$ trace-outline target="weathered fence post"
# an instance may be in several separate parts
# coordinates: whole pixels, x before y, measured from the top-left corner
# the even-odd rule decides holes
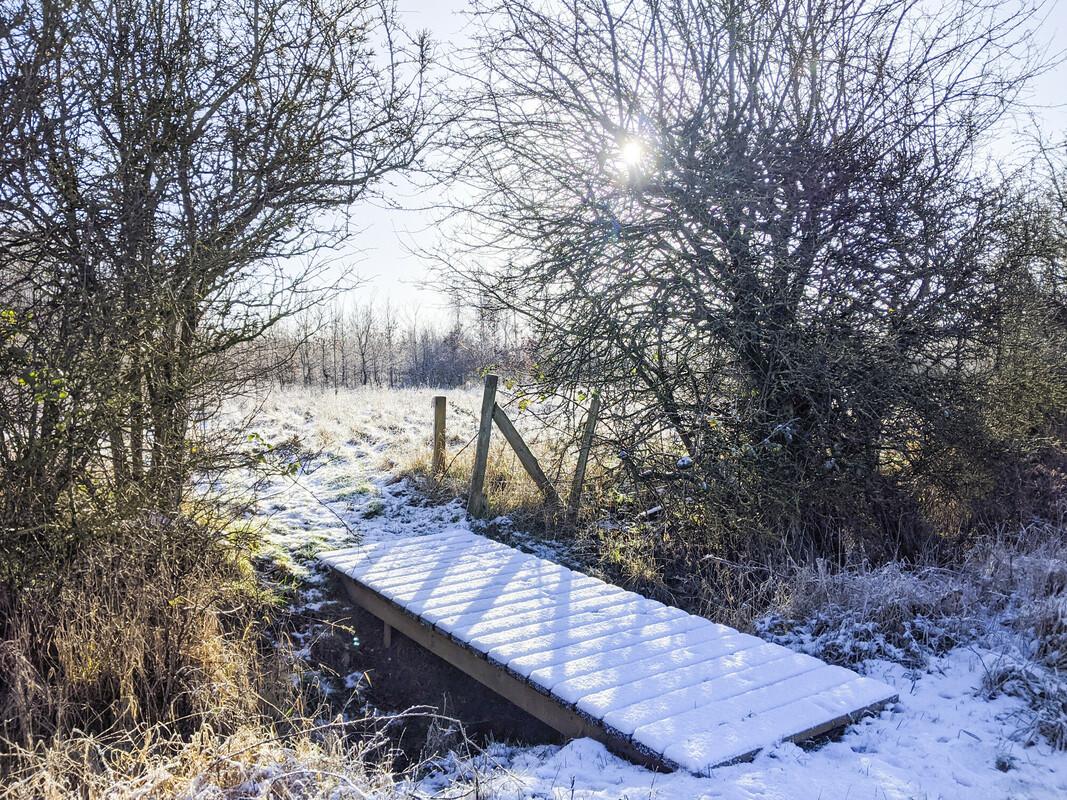
[[[433,398],[434,415],[433,451],[432,464],[432,475],[436,477],[445,471],[446,416],[446,396],[437,396]]]
[[[591,401],[582,434],[578,458],[567,504],[567,520],[572,522],[577,518],[585,473],[601,402],[599,394],[594,394]]]
[[[558,508],[561,503],[556,489],[541,468],[535,457],[523,440],[506,414],[498,405],[494,405],[493,418],[499,428],[517,455],[522,466],[541,491],[550,505]]]
[[[468,512],[473,516],[483,516],[488,508],[484,491],[484,482],[487,465],[493,421],[493,414],[497,390],[498,376],[494,374],[486,374],[478,435],[468,503]]]

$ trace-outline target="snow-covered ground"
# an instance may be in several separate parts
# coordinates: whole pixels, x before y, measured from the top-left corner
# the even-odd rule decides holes
[[[867,661],[865,672],[898,688],[900,703],[878,716],[852,726],[837,740],[809,749],[786,743],[761,754],[755,761],[718,769],[708,778],[650,772],[617,758],[592,741],[579,740],[562,747],[492,747],[476,759],[448,758],[419,782],[398,787],[401,795],[421,797],[544,798],[597,798],[678,800],[713,798],[1067,798],[1067,755],[1041,743],[1027,748],[1015,742],[1019,720],[1025,716],[1022,702],[1013,698],[982,699],[982,677],[999,656],[981,649],[960,647],[916,670],[885,661]],[[415,535],[453,526],[468,526],[461,504],[428,505],[407,481],[396,480],[396,470],[430,442],[430,391],[377,391],[336,393],[276,391],[256,412],[252,429],[282,457],[300,455],[304,467],[294,475],[277,475],[261,487],[260,511],[267,525],[267,540],[279,558],[304,580],[299,600],[308,609],[324,601],[321,572],[314,553],[362,540]],[[474,433],[475,392],[450,392],[450,399],[459,411],[449,424]],[[233,420],[250,413],[252,404],[234,409]]]
[[[682,773],[654,774],[619,759],[591,740],[575,741],[562,748],[495,748],[484,756],[487,768],[478,778],[482,786],[491,786],[500,798],[656,798],[660,800],[719,798],[730,800],[821,798],[832,800],[840,798],[1059,798],[1067,796],[1067,757],[1043,747],[1021,748],[1009,740],[1019,702],[1004,697],[990,702],[976,697],[984,662],[995,655],[960,648],[937,661],[929,672],[916,674],[888,662],[869,662],[869,673],[898,687],[902,700],[892,709],[850,727],[840,739],[810,750],[787,742],[760,754],[754,761],[717,769],[709,778],[698,778]],[[455,763],[439,777],[424,782],[424,788],[443,791],[470,766]]]

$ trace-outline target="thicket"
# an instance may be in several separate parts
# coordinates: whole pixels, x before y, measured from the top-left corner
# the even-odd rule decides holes
[[[558,6],[503,0],[480,5],[480,67],[471,68],[461,192],[451,212],[456,239],[445,254],[456,282],[487,306],[521,312],[533,328],[535,371],[525,390],[531,395],[603,396],[600,442],[615,480],[601,493],[599,515],[619,518],[596,532],[604,552],[632,550],[685,594],[744,592],[730,564],[917,559],[986,526],[1063,513],[1063,428],[1067,406],[1067,324],[1063,314],[1064,214],[1052,158],[1020,173],[1000,168],[990,154],[1027,79],[1042,68],[1033,46],[1034,15],[1028,6],[963,2],[930,7],[899,0],[787,0],[605,3],[574,0]]]
[[[73,732],[121,737],[165,722],[167,735],[191,735],[206,724],[218,732],[263,713],[275,719],[299,711],[299,702],[265,638],[270,604],[249,570],[255,540],[239,523],[241,511],[194,489],[198,476],[241,462],[234,441],[205,426],[223,398],[256,372],[239,354],[275,325],[322,298],[313,288],[316,269],[291,266],[345,234],[324,226],[326,212],[366,197],[387,175],[412,167],[439,123],[427,78],[430,54],[426,37],[409,38],[396,24],[390,6],[372,2],[281,2],[77,0],[70,2],[5,2],[0,9],[0,524],[0,734],[5,769],[13,769],[40,744],[61,742]],[[108,769],[89,758],[84,769]]]

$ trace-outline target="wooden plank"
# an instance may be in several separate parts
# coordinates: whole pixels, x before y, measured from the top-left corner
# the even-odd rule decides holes
[[[698,664],[730,654],[737,654],[761,645],[764,641],[754,637],[742,638],[743,634],[724,637],[707,628],[691,630],[686,637],[686,645],[636,661],[627,661],[627,652],[609,653],[614,659],[605,659],[606,666],[594,671],[586,671],[571,677],[559,678],[551,673],[544,680],[545,671],[531,673],[530,679],[549,685],[552,691],[566,701],[575,703],[584,698],[594,702],[596,693],[617,694],[624,686],[627,694],[627,708],[635,703],[664,694],[677,684],[676,673]],[[629,653],[640,652],[641,645],[626,648]],[[659,678],[666,678],[661,685]]]
[[[593,738],[617,754],[650,768],[660,770],[674,770],[676,765],[642,750],[626,739],[612,735],[581,714],[559,703],[556,699],[503,668],[490,662],[438,631],[428,627],[401,607],[369,588],[342,574],[342,582],[351,600],[393,628],[554,729],[567,738]]]
[[[544,495],[549,504],[556,506],[560,506],[560,498],[554,486],[544,473],[532,452],[525,443],[509,418],[500,406],[494,404],[492,413],[493,419],[517,455],[521,464]]]
[[[625,646],[617,650],[603,651],[568,661],[561,665],[534,670],[529,674],[530,679],[553,689],[562,684],[575,681],[587,676],[598,676],[609,670],[618,671],[624,675],[616,684],[632,683],[646,677],[653,677],[667,669],[686,666],[696,661],[746,649],[764,643],[761,639],[734,631],[724,636],[710,624],[690,630],[683,636],[666,636]]]
[[[815,687],[805,687],[795,700],[783,705],[767,703],[763,709],[740,705],[741,714],[725,721],[712,729],[680,737],[676,734],[665,737],[665,752],[688,770],[698,774],[708,774],[712,768],[750,759],[772,740],[802,742],[837,729],[877,711],[896,700],[895,696],[887,698],[877,689],[867,692],[869,703],[857,708],[854,694],[863,692],[862,686],[877,687],[876,681],[853,674],[851,679],[828,686],[825,677]],[[823,676],[832,669],[828,666],[822,669]],[[736,702],[736,698],[724,701],[724,705]],[[751,693],[755,694],[774,687],[766,687]]]
[[[338,569],[347,572],[359,570],[366,574],[373,573],[376,569],[388,571],[391,575],[399,566],[396,561],[399,554],[407,553],[414,559],[425,561],[427,545],[432,544],[438,552],[460,545],[468,547],[472,546],[469,532],[458,530],[448,530],[443,533],[433,534],[422,537],[407,537],[395,543],[390,541],[381,541],[365,542],[353,548],[337,552],[335,560],[331,562]],[[390,563],[387,565],[378,560],[378,555],[387,553]]]
[[[562,663],[597,652],[606,652],[673,633],[683,633],[696,627],[692,620],[683,617],[655,622],[650,624],[639,616],[628,615],[619,619],[617,627],[604,624],[582,626],[573,630],[567,635],[531,637],[523,642],[498,647],[490,654],[491,658],[526,673],[545,667]]]
[[[450,596],[457,591],[456,583],[462,582],[465,588],[484,590],[494,586],[502,587],[513,581],[529,582],[565,578],[567,573],[538,568],[542,565],[528,563],[502,564],[499,554],[481,554],[476,556],[466,556],[451,564],[433,563],[427,570],[398,578],[389,577],[378,580],[368,580],[359,574],[351,575],[396,600],[409,604],[417,600],[428,599],[430,594],[443,592]],[[454,586],[444,587],[445,581]]]
[[[578,612],[591,610],[602,612],[631,602],[625,598],[611,598],[606,602],[598,586],[590,586],[577,597],[571,594],[566,605],[556,597],[541,596],[519,602],[487,605],[478,602],[471,608],[443,612],[430,610],[429,614],[439,620],[440,625],[433,619],[427,619],[438,627],[444,625],[463,630],[465,638],[503,630],[511,630],[529,621],[544,624],[555,618],[571,616]],[[419,615],[427,618],[427,610],[419,609]]]
[[[427,623],[440,627],[444,625],[452,629],[463,629],[472,622],[481,622],[486,614],[492,614],[498,619],[505,615],[520,614],[536,609],[547,609],[556,607],[560,602],[551,589],[540,588],[525,579],[521,584],[508,586],[496,597],[482,590],[475,594],[468,594],[456,603],[427,601],[418,608],[405,604],[412,612],[425,619]],[[591,582],[572,593],[563,584],[557,583],[555,587],[562,587],[557,594],[572,597],[574,602],[581,602],[601,594],[600,587]]]
[[[353,568],[350,573],[354,577],[376,581],[383,580],[393,580],[406,576],[416,576],[431,569],[451,566],[461,562],[466,563],[479,559],[500,558],[506,551],[483,547],[477,547],[468,540],[448,540],[436,544],[432,552],[415,549],[399,552],[389,550],[382,553],[385,557],[379,562],[369,562],[365,569]]]
[[[605,617],[617,615],[621,618],[636,616],[633,601],[626,599],[618,599],[613,603],[606,605],[598,604],[568,612],[557,607],[555,611],[540,611],[516,618],[513,625],[501,626],[490,623],[484,626],[474,625],[464,632],[464,640],[480,651],[489,652],[506,645],[554,634],[563,635],[584,624],[593,625],[603,622]]]
[[[624,706],[612,708],[615,704],[610,690],[586,694],[579,705],[588,711],[603,708],[605,713],[600,714],[604,721],[631,735],[640,728],[684,716],[695,717],[705,712],[706,708],[729,698],[764,688],[768,684],[788,684],[788,680],[827,667],[823,662],[794,652],[784,655],[764,647],[756,647],[743,652],[751,658],[743,663],[736,663],[735,654],[728,654],[688,668],[673,671],[667,676],[673,679],[659,692],[649,685],[649,691],[643,692],[644,698]],[[711,670],[730,663],[718,675]],[[798,692],[802,690],[802,682],[796,683]],[[636,682],[631,688],[643,686],[641,682]],[[653,683],[646,680],[643,685]]]
[[[493,574],[500,573],[501,553],[492,551],[484,552],[471,552],[471,548],[459,548],[431,557],[425,557],[422,564],[410,564],[405,570],[392,573],[353,574],[352,576],[366,583],[372,583],[378,589],[397,587],[409,588],[423,582],[448,576],[455,579],[467,574],[482,575],[488,570]]]
[[[487,374],[485,379],[479,429],[468,501],[468,511],[472,516],[481,517],[487,512],[487,502],[484,490],[484,483],[488,460],[498,379],[495,374]]]
[[[447,402],[445,396],[437,396],[433,397],[434,417],[433,451],[432,462],[432,475],[436,477],[443,473],[445,468],[446,422],[446,406]]]
[[[590,406],[583,429],[576,467],[569,494],[566,515],[568,521],[573,523],[577,518],[580,506],[580,501],[587,465],[595,428],[598,418],[601,400],[599,394],[594,394],[591,401]]]

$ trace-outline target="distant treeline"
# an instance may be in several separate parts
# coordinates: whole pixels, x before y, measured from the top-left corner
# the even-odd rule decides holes
[[[282,385],[333,387],[383,386],[392,387],[425,386],[455,387],[475,379],[487,368],[521,369],[526,360],[526,343],[514,315],[490,311],[454,309],[447,322],[420,320],[417,314],[399,313],[391,303],[370,301],[356,304],[340,304],[308,314],[276,330],[258,346],[271,376]]]

